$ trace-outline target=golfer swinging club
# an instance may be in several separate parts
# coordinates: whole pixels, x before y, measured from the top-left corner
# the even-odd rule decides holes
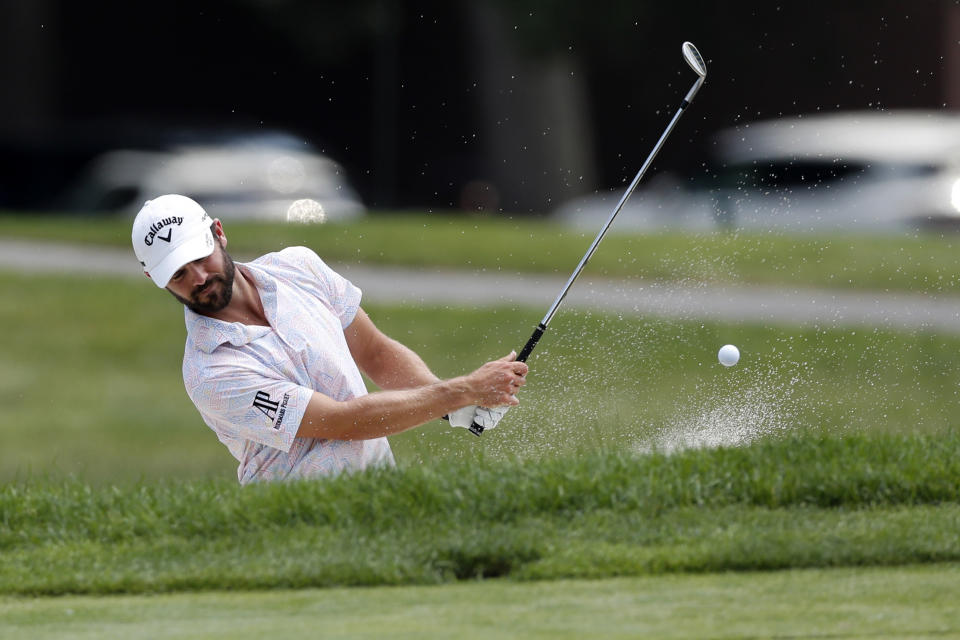
[[[234,263],[226,250],[227,238],[220,220],[212,220],[198,203],[184,196],[170,194],[146,202],[133,223],[132,243],[146,275],[185,305],[186,341],[182,372],[187,393],[205,421],[238,461],[239,483],[311,477],[395,464],[387,437],[449,414],[451,425],[469,427],[481,412],[489,420],[484,428],[494,427],[506,408],[517,404],[516,392],[524,383],[528,368],[513,353],[460,377],[440,381],[416,353],[379,331],[360,306],[361,290],[332,270],[308,247],[290,247],[246,263]],[[383,390],[368,395],[361,371]]]

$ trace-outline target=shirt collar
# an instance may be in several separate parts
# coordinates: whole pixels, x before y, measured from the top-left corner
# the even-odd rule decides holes
[[[185,323],[189,339],[199,349],[208,354],[224,343],[229,343],[235,346],[243,346],[261,337],[271,331],[271,327],[247,325],[239,322],[227,322],[199,314],[185,307]],[[259,293],[268,321],[272,322],[277,303],[277,284],[274,278],[254,263],[237,263],[237,268],[243,268],[245,273],[251,277]]]

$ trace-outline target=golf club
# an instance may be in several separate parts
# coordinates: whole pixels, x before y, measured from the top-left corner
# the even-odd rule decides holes
[[[525,362],[546,330],[551,320],[573,284],[587,264],[616,217],[637,186],[678,121],[683,112],[690,104],[705,81],[707,72],[705,63],[697,49],[691,42],[687,41],[682,44],[682,53],[685,60],[698,77],[694,84],[688,92],[658,141],[585,254],[569,279],[517,357],[518,361]],[[468,430],[478,436],[484,431],[483,427],[474,422]]]

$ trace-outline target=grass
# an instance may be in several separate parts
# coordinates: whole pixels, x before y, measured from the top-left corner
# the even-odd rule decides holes
[[[101,598],[80,596],[40,599],[0,598],[0,633],[6,640],[181,639],[227,637],[242,640],[269,636],[351,638],[569,639],[589,637],[617,638],[709,638],[808,637],[857,638],[950,637],[960,634],[960,614],[955,604],[960,595],[958,565],[947,565],[668,576],[526,583],[502,581],[465,582],[454,585],[281,591],[242,593],[223,592]]]
[[[801,329],[666,320],[573,312],[559,313],[530,363],[533,368],[519,408],[513,409],[498,429],[479,440],[439,422],[391,439],[401,465],[431,464],[439,459],[538,459],[608,449],[641,450],[690,446],[746,443],[761,435],[805,431],[910,431],[940,433],[953,427],[960,376],[960,337],[929,333],[850,329]],[[201,420],[183,390],[180,374],[184,333],[180,305],[145,282],[114,279],[0,274],[0,296],[25,302],[5,307],[0,323],[4,335],[18,337],[0,346],[0,397],[6,413],[0,433],[0,480],[74,476],[91,483],[141,479],[233,477],[235,462]],[[455,376],[522,345],[539,316],[534,312],[505,309],[478,310],[371,306],[368,310],[380,327],[421,353],[440,376]],[[716,363],[716,348],[727,341],[740,345],[743,355],[738,366],[728,370]]]
[[[956,427],[960,337],[924,332],[772,327],[566,312],[558,315],[533,359],[529,386],[500,428],[479,440],[438,423],[392,438],[400,469],[318,482],[239,489],[233,479],[234,462],[198,418],[179,381],[184,326],[178,305],[142,282],[79,277],[0,275],[0,295],[15,301],[0,314],[0,330],[15,338],[0,345],[0,399],[6,408],[0,434],[0,579],[0,628],[3,638],[88,637],[253,637],[267,630],[314,631],[319,617],[331,635],[450,637],[584,637],[752,637],[776,635],[884,636],[956,634],[957,564],[960,560],[960,439]],[[819,282],[845,258],[853,285],[944,292],[953,287],[950,238],[860,239],[834,254],[840,240],[792,239],[773,274],[793,282]],[[441,376],[454,375],[522,344],[540,315],[528,310],[369,307],[379,326],[419,351]],[[622,237],[640,257],[625,270],[680,264],[661,278],[703,278],[716,266],[720,278],[751,281],[744,273],[765,262],[763,237]],[[297,232],[323,234],[346,259],[373,260],[390,245],[413,254],[435,241],[440,256],[458,242],[496,242],[496,233],[545,230],[529,220],[468,232],[453,219],[417,230],[411,219],[365,221],[372,226],[303,228]],[[231,248],[298,241],[270,236],[267,228],[237,226]],[[190,596],[31,599],[36,594],[123,594],[192,591]],[[0,219],[0,234],[51,237],[40,225]],[[731,370],[716,364],[716,348],[727,341],[740,345],[744,358]],[[496,263],[500,248],[475,252],[478,268],[521,268],[523,260]],[[100,245],[104,226],[78,224],[57,229]],[[527,260],[547,271],[569,257],[558,247]],[[111,231],[118,246],[126,242],[126,222]],[[695,268],[682,261],[688,251],[699,251]],[[255,593],[197,593],[225,589]]]
[[[7,300],[20,300],[0,313],[0,327],[16,338],[0,345],[0,400],[7,407],[0,436],[0,481],[26,475],[75,474],[84,477],[163,477],[202,473],[204,469],[227,475],[231,469],[219,443],[198,435],[205,427],[197,418],[180,380],[183,328],[182,311],[165,296],[121,279],[47,278],[0,275],[0,290]]]
[[[0,490],[0,592],[9,594],[124,593],[220,589],[260,589],[358,585],[434,584],[466,579],[504,577],[519,579],[597,578],[667,573],[883,565],[960,561],[960,434],[799,437],[764,440],[746,447],[638,455],[619,452],[527,462],[452,462],[317,481],[240,488],[224,480],[121,485],[97,488],[82,483],[10,484]]]
[[[948,233],[886,235],[743,233],[716,232],[695,234],[674,232],[639,234],[618,233],[615,226],[591,261],[589,272],[610,277],[724,284],[758,284],[950,294],[960,287],[960,244],[956,235]],[[545,220],[504,216],[471,216],[442,213],[397,213],[372,215],[356,223],[312,226],[242,223],[228,223],[226,230],[234,255],[254,255],[293,245],[308,245],[330,262],[359,262],[365,264],[397,264],[475,270],[529,271],[570,274],[596,234],[564,230]],[[0,236],[102,245],[130,249],[129,219],[0,215]]]

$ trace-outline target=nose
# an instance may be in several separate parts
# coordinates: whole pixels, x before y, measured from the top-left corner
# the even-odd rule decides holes
[[[187,281],[191,286],[196,287],[205,283],[209,276],[209,274],[201,262],[194,262],[185,266]]]

